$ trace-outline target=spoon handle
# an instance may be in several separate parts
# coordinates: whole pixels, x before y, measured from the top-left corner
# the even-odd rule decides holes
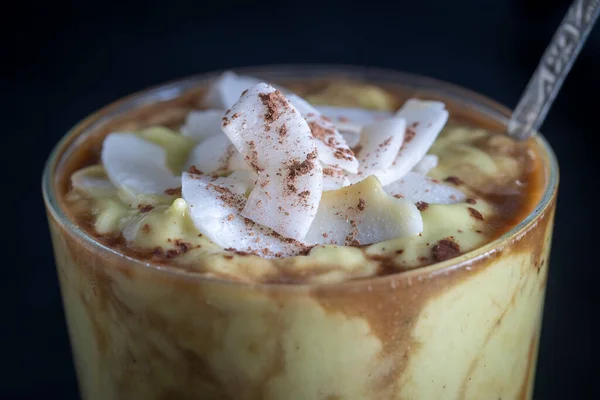
[[[508,128],[508,135],[518,140],[525,140],[531,136],[538,130],[546,116],[552,103],[571,68],[600,13],[600,0],[575,0],[572,4],[544,53],[538,66],[528,84],[512,115]]]

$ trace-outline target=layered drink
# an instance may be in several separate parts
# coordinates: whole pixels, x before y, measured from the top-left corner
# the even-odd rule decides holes
[[[44,189],[59,278],[82,397],[92,399],[529,399],[532,393],[557,186],[557,168],[552,152],[540,136],[518,143],[503,134],[508,112],[486,99],[450,85],[390,72],[338,69],[224,72],[169,84],[119,101],[84,120],[56,147],[45,172]]]

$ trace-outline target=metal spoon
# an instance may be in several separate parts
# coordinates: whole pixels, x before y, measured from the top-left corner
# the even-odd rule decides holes
[[[508,135],[517,140],[526,140],[536,132],[544,121],[549,109],[595,23],[600,13],[600,0],[575,0],[569,9],[543,55],[539,64],[521,97],[513,113],[508,126]]]

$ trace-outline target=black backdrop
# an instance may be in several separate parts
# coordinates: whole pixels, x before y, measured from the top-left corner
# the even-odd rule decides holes
[[[138,1],[68,2],[64,0],[45,3],[29,0],[2,9],[2,95],[2,164],[8,184],[3,191],[9,226],[3,239],[2,315],[0,333],[4,371],[0,379],[0,398],[77,399],[77,392],[40,191],[41,168],[51,148],[69,127],[93,110],[131,92],[178,77],[219,68],[260,64],[308,62],[357,64],[405,70],[451,81],[482,93],[512,107],[569,3],[561,0],[453,1],[442,0],[350,3],[263,2],[259,4],[226,2]],[[592,206],[592,188],[598,181],[596,135],[600,132],[598,125],[600,81],[600,27],[593,32],[542,129],[557,153],[561,168],[561,184],[535,393],[535,399],[600,399],[595,366],[599,355],[594,327],[598,300],[598,276],[594,231],[597,215]]]

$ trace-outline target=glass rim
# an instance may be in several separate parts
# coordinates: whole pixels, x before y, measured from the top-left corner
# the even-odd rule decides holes
[[[124,254],[100,242],[71,219],[61,207],[56,191],[55,171],[66,154],[101,124],[124,112],[146,105],[173,99],[186,92],[209,82],[226,71],[266,78],[273,80],[289,78],[302,79],[303,75],[313,78],[326,78],[329,73],[337,78],[363,79],[369,82],[390,83],[421,91],[428,91],[471,107],[477,112],[506,126],[511,114],[509,108],[483,95],[458,85],[421,75],[387,69],[340,64],[271,64],[260,66],[222,69],[172,80],[138,91],[114,101],[85,117],[68,130],[53,148],[45,164],[42,179],[42,191],[46,209],[65,230],[79,240],[99,250],[126,260],[134,267],[147,268],[181,279],[188,279],[218,285],[235,285],[290,290],[325,287],[329,288],[340,287],[347,289],[392,282],[396,288],[404,282],[410,284],[413,279],[426,280],[466,267],[490,256],[506,242],[518,237],[532,225],[549,207],[557,191],[559,179],[558,161],[550,145],[539,132],[533,138],[544,152],[544,169],[548,171],[543,194],[535,207],[522,221],[494,240],[451,259],[382,276],[374,276],[333,283],[298,283],[292,284],[232,281],[201,275],[200,273],[141,260]]]

